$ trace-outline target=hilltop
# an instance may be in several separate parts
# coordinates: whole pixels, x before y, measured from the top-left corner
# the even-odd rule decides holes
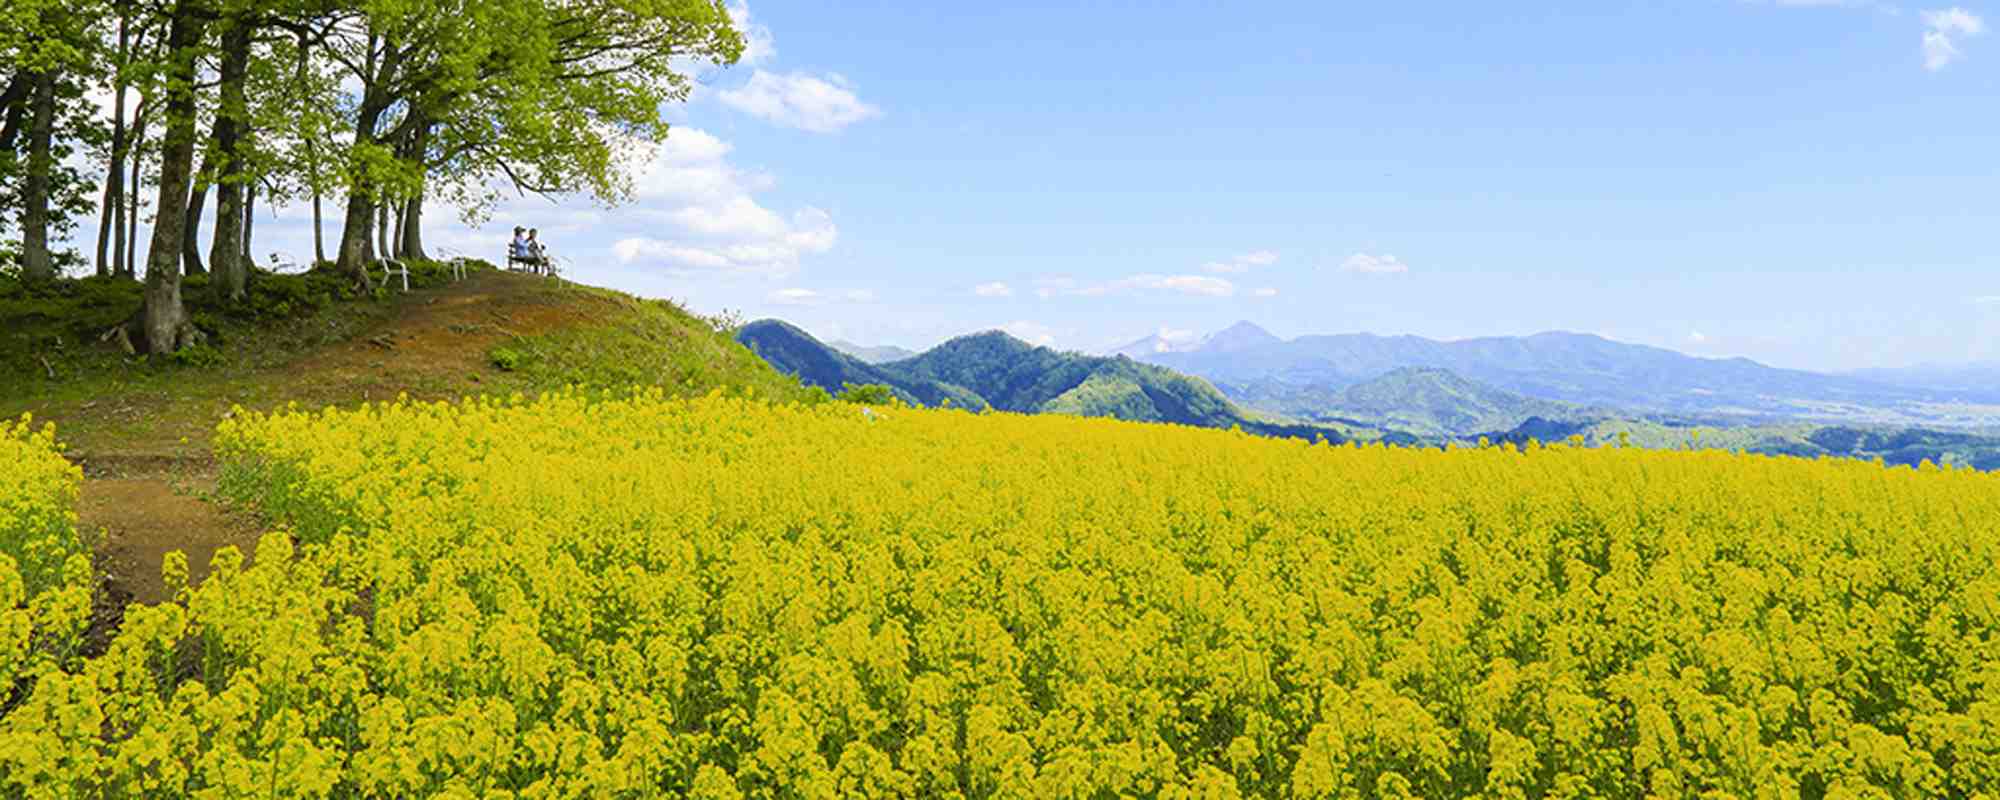
[[[571,385],[611,388],[650,384],[680,397],[720,390],[785,400],[809,396],[798,381],[776,371],[730,337],[725,320],[706,319],[668,301],[638,299],[622,293],[475,266],[460,282],[435,264],[425,264],[413,292],[365,298],[344,297],[318,274],[253,274],[251,284],[261,299],[238,316],[198,313],[208,344],[177,357],[131,356],[95,336],[136,305],[137,284],[93,279],[64,282],[33,292],[0,278],[0,419],[32,414],[38,424],[51,421],[88,477],[79,503],[83,531],[104,536],[97,549],[99,569],[108,575],[108,598],[161,599],[160,558],[169,550],[184,550],[199,578],[215,549],[228,544],[248,548],[262,528],[262,521],[205,500],[217,478],[208,445],[215,427],[236,405],[261,410],[297,402],[301,407],[348,406],[407,396],[417,400],[451,400],[474,394],[532,393]]]
[[[307,406],[390,400],[402,393],[416,399],[454,399],[468,394],[530,392],[573,384],[601,387],[656,385],[678,394],[700,394],[715,389],[746,390],[774,396],[801,396],[803,388],[730,339],[723,321],[702,318],[668,301],[640,299],[614,291],[477,267],[460,282],[435,266],[425,270],[414,291],[360,299],[343,297],[316,273],[289,275],[261,273],[251,282],[269,298],[234,316],[195,312],[209,344],[171,358],[127,355],[95,337],[136,306],[136,284],[85,279],[27,296],[16,284],[0,284],[0,353],[0,417],[29,413],[59,425],[74,454],[161,455],[177,451],[184,436],[197,448],[232,405],[260,408],[294,401]]]

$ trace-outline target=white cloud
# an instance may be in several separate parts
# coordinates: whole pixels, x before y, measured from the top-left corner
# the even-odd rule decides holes
[[[1925,69],[1932,71],[1940,70],[1963,57],[1958,45],[1958,41],[1979,36],[1985,32],[1985,24],[1982,18],[1959,7],[1953,7],[1948,9],[1922,11],[1921,16],[1927,29],[1922,38],[1922,47]]]
[[[997,281],[976,285],[973,290],[976,295],[982,297],[1011,297],[1014,293],[1012,288],[1006,283]]]
[[[733,147],[720,138],[698,129],[677,126],[655,150],[634,180],[635,206],[621,214],[660,223],[642,234],[621,239],[612,244],[612,256],[623,264],[658,265],[679,272],[728,272],[781,275],[797,270],[802,256],[827,252],[838,240],[838,228],[827,211],[807,206],[786,216],[764,206],[755,195],[775,183],[767,176],[738,169],[727,160]]]
[[[1985,306],[2000,306],[2000,295],[1988,295],[1986,296],[1978,296],[1971,299],[1974,304]]]
[[[821,294],[813,290],[801,288],[787,288],[771,292],[767,297],[771,302],[782,305],[808,305],[816,303],[822,299]]]
[[[1044,347],[1053,346],[1056,341],[1056,330],[1036,322],[1022,320],[1008,323],[999,327],[1002,331],[1031,344]]]
[[[1686,340],[1691,344],[1700,345],[1708,343],[1709,337],[1698,330],[1694,330],[1689,333]]]
[[[872,302],[877,298],[872,290],[861,289],[845,291],[842,296],[846,301],[861,303]]]
[[[1247,272],[1254,267],[1266,266],[1276,263],[1279,259],[1278,253],[1266,250],[1259,250],[1234,257],[1230,260],[1218,262],[1209,262],[1203,265],[1204,270],[1218,274],[1239,274]]]
[[[1252,296],[1259,298],[1268,298],[1278,296],[1280,290],[1270,287],[1264,287],[1256,289],[1251,292]]]
[[[848,125],[880,115],[879,109],[860,100],[846,80],[837,74],[830,73],[822,77],[801,72],[775,73],[757,69],[744,87],[719,92],[718,97],[723,103],[738,110],[780,125],[821,133],[837,132]]]
[[[1408,266],[1393,255],[1383,255],[1379,256],[1362,253],[1357,253],[1346,260],[1341,267],[1342,271],[1370,274],[1399,274],[1408,272]]]
[[[734,27],[739,31],[744,41],[744,48],[738,63],[753,66],[769,61],[776,53],[773,36],[768,28],[755,22],[746,3],[735,3],[726,9]]]

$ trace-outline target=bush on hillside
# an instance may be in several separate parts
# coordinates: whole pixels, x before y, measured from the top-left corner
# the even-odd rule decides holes
[[[850,403],[868,405],[889,405],[898,401],[892,387],[880,384],[861,384],[845,383],[843,390],[837,399]]]

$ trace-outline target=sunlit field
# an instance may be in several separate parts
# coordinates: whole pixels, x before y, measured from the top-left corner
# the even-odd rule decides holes
[[[1229,432],[1065,417],[766,403],[718,396],[682,402],[644,394],[237,415],[218,430],[223,495],[257,506],[280,526],[252,554],[227,551],[183,603],[133,608],[104,656],[77,658],[31,613],[0,603],[8,666],[25,693],[0,722],[0,771],[11,795],[225,795],[405,796],[1481,796],[1977,796],[2000,785],[2000,479],[1967,470],[1889,469],[1863,462],[1558,446],[1440,450],[1314,445]],[[18,558],[0,558],[0,591],[20,592]],[[36,480],[5,484],[14,504],[36,497]]]

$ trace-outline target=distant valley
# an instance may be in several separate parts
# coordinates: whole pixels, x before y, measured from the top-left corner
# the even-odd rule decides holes
[[[2000,470],[2000,393],[1980,368],[1887,370],[1831,375],[1770,367],[1745,359],[1708,359],[1581,334],[1556,333],[1443,342],[1408,336],[1338,335],[1282,339],[1246,321],[1197,340],[1147,336],[1095,356],[1036,347],[997,331],[960,336],[924,352],[821,341],[784,321],[766,320],[743,326],[737,338],[782,371],[837,394],[846,385],[880,384],[912,404],[1036,413],[1065,413],[1213,427],[1239,427],[1258,434],[1419,445],[1580,438],[1592,444],[1622,443],[1657,448],[1717,447],[1776,455],[1855,457],[1912,465],[1927,461]]]
[[[1434,367],[1402,367],[1357,383],[1326,379],[1305,383],[1289,383],[1273,377],[1246,381],[1216,381],[1216,385],[1224,394],[1242,406],[1286,417],[1318,422],[1337,422],[1403,432],[1426,438],[1451,438],[1513,428],[1532,418],[1571,420],[1600,419],[1616,415],[1613,411],[1529,397],[1472,381],[1448,370]]]
[[[1682,414],[1750,423],[1801,420],[1828,422],[1972,427],[2000,422],[2000,387],[1978,385],[1975,378],[1932,386],[1905,374],[1891,381],[1878,374],[1832,375],[1771,367],[1746,359],[1704,359],[1660,348],[1622,343],[1587,334],[1552,332],[1528,336],[1439,341],[1419,337],[1352,334],[1279,338],[1245,321],[1192,346],[1144,352],[1130,357],[1208,379],[1220,386],[1254,387],[1260,385],[1343,387],[1407,368],[1444,369],[1465,379],[1525,397],[1642,414]]]

